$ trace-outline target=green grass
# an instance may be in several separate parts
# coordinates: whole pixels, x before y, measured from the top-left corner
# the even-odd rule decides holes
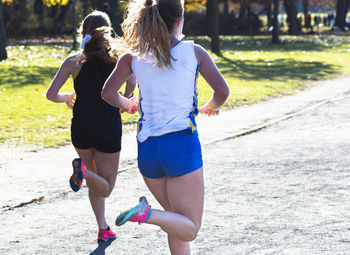
[[[312,81],[321,80],[335,77],[341,74],[350,73],[350,36],[311,36],[295,37],[287,36],[281,37],[281,43],[277,45],[270,44],[270,38],[265,36],[249,37],[223,37],[221,43],[221,55],[212,55],[217,65],[223,74],[230,87],[231,94],[225,107],[231,107],[249,103],[254,103],[268,98],[272,96],[294,93],[296,90],[301,89],[308,85]],[[195,41],[207,48],[209,47],[209,41],[205,38],[195,38]],[[202,100],[207,100],[211,94],[208,93],[200,93]],[[200,92],[203,91],[207,92],[207,89],[203,89],[204,80],[200,79]]]
[[[253,37],[222,37],[221,46],[222,50],[220,55],[211,54],[227,81],[231,90],[231,94],[224,108],[230,108],[244,104],[254,103],[275,96],[294,93],[296,91],[305,87],[312,81],[335,77],[350,72],[350,36],[332,36],[326,36],[282,37],[282,43],[278,45],[270,45],[270,38],[265,36]],[[47,147],[53,147],[70,143],[70,129],[71,111],[63,104],[57,104],[47,101],[45,95],[47,89],[58,68],[64,59],[70,52],[69,46],[62,43],[58,45],[21,45],[11,46],[7,48],[9,56],[7,60],[0,63],[0,143],[6,142],[14,144],[30,144]],[[203,105],[211,96],[212,92],[201,76],[199,82],[199,103]],[[135,115],[122,114],[124,123],[135,122],[139,116]],[[196,37],[195,41],[208,49],[210,41],[204,37]],[[69,92],[73,90],[71,78],[60,91]]]

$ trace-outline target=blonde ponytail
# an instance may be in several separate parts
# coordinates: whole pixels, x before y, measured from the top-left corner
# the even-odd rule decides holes
[[[152,0],[131,0],[128,5],[125,18],[122,26],[124,33],[124,42],[126,47],[133,51],[138,50],[140,57],[143,57],[150,53],[154,55],[157,61],[158,67],[163,70],[167,67],[172,67],[171,61],[173,58],[170,51],[170,30],[175,23],[176,22],[172,22],[181,16],[183,11],[181,1],[177,0],[157,0],[160,2],[156,2]],[[172,9],[171,13],[166,13],[169,18],[165,20],[161,15],[160,10],[164,4],[167,12]],[[179,16],[179,8],[173,8],[179,6],[180,3],[181,11]]]

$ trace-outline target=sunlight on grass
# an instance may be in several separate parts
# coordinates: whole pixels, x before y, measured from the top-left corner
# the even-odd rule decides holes
[[[252,37],[234,36],[236,37],[222,37],[221,46],[222,50],[220,55],[211,54],[214,60],[223,74],[229,85],[231,94],[224,108],[230,108],[244,104],[251,104],[277,95],[290,94],[308,85],[312,81],[335,77],[341,74],[350,73],[350,47],[349,36],[308,36],[298,37],[282,36],[282,44],[272,45],[269,37],[264,36]],[[72,113],[64,104],[56,104],[46,100],[45,93],[60,64],[70,52],[70,48],[66,45],[20,45],[7,47],[9,59],[0,63],[0,143],[5,142],[16,144],[30,144],[47,147],[53,147],[70,143],[70,124]],[[199,103],[203,104],[211,97],[212,91],[201,76],[199,82]],[[136,122],[138,115],[123,114],[123,123]],[[204,37],[195,37],[195,41],[208,49],[210,41]],[[70,92],[73,90],[72,78],[69,80],[60,91]]]

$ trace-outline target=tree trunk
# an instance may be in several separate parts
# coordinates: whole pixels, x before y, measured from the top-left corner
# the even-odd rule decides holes
[[[1,0],[0,2],[0,61],[4,60],[7,58],[6,45],[6,33],[4,21],[3,6],[3,4]]]
[[[290,7],[290,3],[289,1],[291,0],[284,0],[283,2],[286,14],[287,14],[287,19],[286,21],[288,25],[289,23],[289,19]]]
[[[84,3],[82,3],[83,15],[84,19],[87,15],[88,13],[88,0],[81,1]]]
[[[270,0],[268,1],[266,1],[265,10],[266,10],[267,20],[267,24],[268,30],[272,25],[273,27],[272,11],[272,4]]]
[[[211,51],[214,52],[218,53],[220,51],[219,42],[219,15],[218,4],[218,0],[207,0],[207,6],[206,4],[207,10],[207,15],[206,15],[208,27],[208,34],[210,38],[211,36]]]
[[[280,0],[273,0],[274,4],[274,8],[273,10],[274,14],[273,19],[273,31],[272,42],[275,43],[279,43],[279,23],[278,19],[279,9],[279,4]]]
[[[228,0],[224,0],[224,3],[223,14],[225,18],[229,15],[229,9]]]
[[[240,6],[239,16],[239,20],[243,21],[247,19],[247,11],[248,7],[246,3],[246,1],[243,1]]]
[[[72,44],[73,49],[77,49],[78,48],[77,43],[77,22],[76,5],[76,0],[72,0],[71,2],[72,6],[71,9],[72,7],[72,18],[73,34],[73,46]]]
[[[335,26],[336,26],[342,29],[346,26],[346,18],[350,3],[350,0],[339,0],[337,1],[336,10],[336,15]]]
[[[303,6],[304,18],[309,12],[310,0],[303,0]]]
[[[44,29],[44,5],[42,0],[36,0],[34,3],[34,11],[37,16],[38,16],[38,20],[40,25],[40,29]]]
[[[292,35],[297,35],[299,34],[298,30],[297,19],[297,4],[296,6],[297,0],[286,0],[284,1],[285,5],[285,7],[288,17],[287,15],[287,20],[289,27],[289,34]]]
[[[110,8],[109,15],[112,25],[112,26],[118,35],[122,36],[122,30],[120,24],[120,22],[118,18],[119,12],[119,0],[110,0]]]
[[[69,11],[70,5],[71,7],[71,2],[68,2],[70,3],[64,6],[57,6],[58,13],[54,18],[53,34],[55,35],[59,35],[64,31],[62,31],[64,24],[64,20],[65,22],[66,15]],[[56,8],[56,6],[54,6],[50,8]]]

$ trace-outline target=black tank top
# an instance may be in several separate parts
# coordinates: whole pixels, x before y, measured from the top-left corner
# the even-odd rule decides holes
[[[85,62],[82,66],[78,74],[74,80],[74,88],[76,95],[76,99],[73,110],[73,118],[77,120],[96,118],[99,119],[103,115],[116,114],[119,112],[118,109],[110,105],[102,99],[101,94],[102,89],[104,84],[108,77],[111,73],[114,67],[114,64],[100,64],[88,62]]]
[[[101,91],[106,80],[112,71],[115,65],[105,64],[101,64],[90,61],[83,64],[78,74],[74,80],[74,86],[76,94],[76,100],[73,109],[73,115],[71,129],[71,136],[73,145],[78,148],[83,149],[87,149],[93,147],[101,152],[110,153],[120,152],[121,148],[122,125],[120,113],[118,109],[110,105],[103,100],[101,96]]]
[[[102,89],[105,82],[114,68],[115,64],[103,64],[87,61],[82,66],[78,74],[74,80],[74,87],[76,94],[76,100],[73,109],[73,117],[72,122],[78,122],[81,124],[89,123],[91,125],[97,124],[100,126],[104,124],[110,124],[113,119],[118,118],[120,119],[119,109],[110,105],[102,99],[101,94]]]

